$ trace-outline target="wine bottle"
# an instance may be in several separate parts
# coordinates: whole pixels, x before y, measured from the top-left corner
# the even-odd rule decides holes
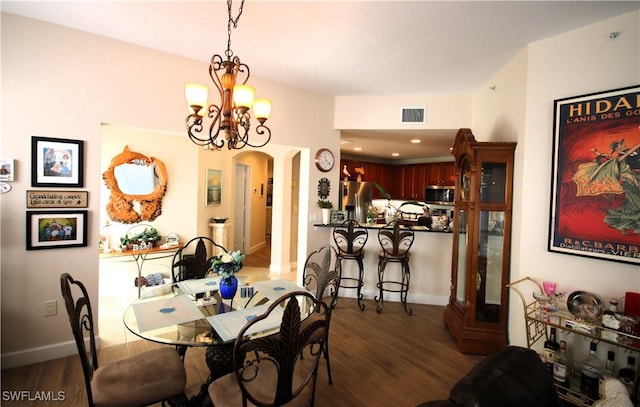
[[[546,361],[546,367],[550,375],[554,376],[553,375],[554,364],[555,356],[559,348],[559,344],[556,340],[556,328],[551,326],[549,339],[544,342],[544,348],[543,353],[545,357]]]

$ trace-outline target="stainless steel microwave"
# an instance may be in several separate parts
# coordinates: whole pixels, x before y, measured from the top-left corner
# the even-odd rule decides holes
[[[454,205],[454,197],[455,187],[451,186],[426,186],[424,193],[424,202],[428,204],[447,205]]]

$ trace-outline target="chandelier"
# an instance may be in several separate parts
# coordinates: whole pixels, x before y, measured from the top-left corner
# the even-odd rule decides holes
[[[209,68],[209,74],[220,95],[220,105],[212,104],[207,106],[208,89],[205,85],[190,83],[185,85],[185,94],[190,113],[185,120],[188,135],[192,142],[207,149],[218,150],[222,149],[226,143],[228,149],[240,149],[246,146],[257,148],[262,147],[270,141],[271,135],[270,129],[264,125],[271,112],[271,101],[266,99],[254,99],[255,91],[253,87],[246,85],[250,75],[249,67],[240,61],[239,56],[234,56],[231,47],[231,28],[236,28],[243,10],[244,0],[242,0],[237,17],[232,18],[232,0],[227,0],[228,18],[228,38],[225,58],[218,54],[212,56]],[[261,139],[257,142],[249,143],[249,132],[251,128],[251,108],[259,124],[255,127],[255,132]],[[204,113],[212,120],[207,134],[202,134]]]

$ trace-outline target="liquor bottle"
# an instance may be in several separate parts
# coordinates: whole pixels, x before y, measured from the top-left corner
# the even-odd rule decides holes
[[[608,328],[617,330],[621,328],[620,321],[614,316],[617,312],[618,302],[614,297],[609,300],[609,305],[608,309],[603,312],[602,317],[602,325]]]
[[[556,340],[556,328],[551,326],[550,330],[550,334],[549,339],[544,342],[544,348],[543,352],[546,360],[546,366],[549,374],[553,376],[554,362],[555,356],[559,348],[559,344]]]
[[[607,358],[605,362],[604,368],[600,376],[599,385],[599,394],[601,398],[603,395],[603,384],[606,379],[612,377],[616,377],[615,368],[615,353],[612,351],[608,351]]]
[[[602,365],[597,356],[597,342],[591,342],[590,347],[589,355],[582,363],[581,384],[580,388],[582,393],[583,393],[593,400],[598,400],[599,384],[599,379],[602,369]]]
[[[633,399],[634,396],[633,391],[633,387],[635,379],[636,374],[635,367],[635,357],[629,356],[627,359],[627,364],[625,368],[621,368],[619,372],[618,377],[623,383],[628,390],[629,394]]]
[[[555,356],[554,360],[553,371],[553,377],[556,384],[563,386],[558,390],[563,393],[566,393],[566,389],[570,387],[569,384],[569,380],[568,365],[569,367],[568,359],[566,351],[566,342],[560,340],[559,349]]]

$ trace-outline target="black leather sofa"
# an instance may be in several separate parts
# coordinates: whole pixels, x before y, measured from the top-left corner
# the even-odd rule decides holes
[[[489,356],[473,367],[467,375],[454,385],[447,400],[439,400],[422,403],[417,407],[451,407],[455,406],[474,407],[557,407],[561,406],[553,381],[546,369],[538,354],[534,351],[523,347],[509,346],[498,352]]]

